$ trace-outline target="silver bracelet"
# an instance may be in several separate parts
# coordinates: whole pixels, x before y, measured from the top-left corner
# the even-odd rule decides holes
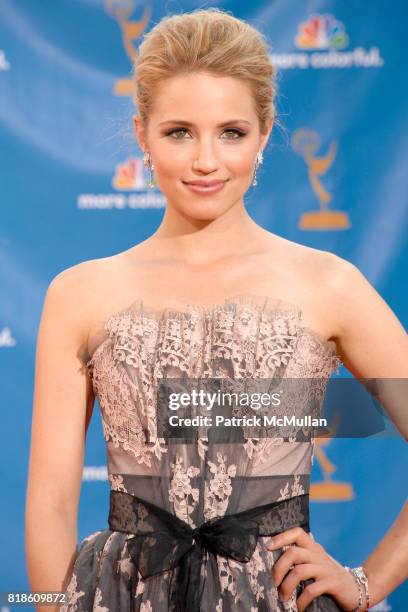
[[[359,580],[358,579],[352,570],[353,569],[345,565],[345,569],[349,571],[352,574],[355,581],[357,585],[359,593],[359,600],[356,608],[355,608],[350,612],[359,612],[361,608],[362,604],[362,598],[363,594],[362,587]]]
[[[359,566],[355,568],[351,568],[347,566],[344,567],[352,574],[355,580],[359,590],[359,601],[357,607],[351,612],[361,612],[364,610],[368,610],[370,605],[370,601],[368,587],[368,579],[363,566]],[[365,593],[366,599],[366,603],[365,608],[362,608],[362,604],[363,586]]]
[[[363,566],[359,566],[359,567],[354,568],[354,571],[357,576],[364,587],[366,599],[366,603],[365,610],[368,610],[370,605],[370,600],[368,588],[368,580],[367,575]]]

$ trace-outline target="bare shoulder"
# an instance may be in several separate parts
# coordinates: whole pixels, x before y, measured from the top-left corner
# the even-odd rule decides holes
[[[356,321],[360,313],[366,316],[371,312],[382,310],[389,308],[382,296],[375,288],[357,265],[333,253],[326,253],[322,260],[324,261],[326,294],[330,307],[335,314],[338,325],[338,334],[339,338],[351,333],[353,328],[352,323]]]
[[[347,263],[346,260],[329,251],[291,241],[285,239],[284,243],[286,244],[289,253],[291,253],[291,259],[297,263],[301,262],[308,264],[308,268],[313,272],[322,271],[328,271],[333,270],[334,267],[342,265],[342,262]]]
[[[54,304],[61,314],[69,314],[70,319],[82,340],[86,340],[95,312],[96,305],[100,302],[102,288],[107,278],[115,266],[115,256],[110,257],[87,260],[64,269],[53,277],[48,287],[45,300],[46,304]]]
[[[99,276],[101,279],[111,267],[112,269],[115,259],[119,256],[115,255],[108,257],[91,259],[83,261],[64,269],[53,277],[50,286],[56,287],[60,287],[62,290],[70,288],[81,287],[86,291],[86,284],[94,279],[97,281]]]
[[[332,252],[301,244],[290,240],[265,230],[265,244],[270,246],[264,250],[269,254],[279,251],[282,264],[286,262],[289,265],[296,267],[300,264],[306,264],[309,271],[313,274],[324,272],[331,273],[335,267],[341,267],[342,263],[346,266],[348,262]],[[307,270],[302,270],[303,273]]]
[[[86,260],[72,266],[63,270],[53,278],[52,283],[66,289],[72,296],[73,301],[77,298],[87,298],[92,299],[98,289],[102,291],[107,282],[111,277],[112,281],[118,273],[125,269],[126,262],[127,250],[110,256]],[[73,294],[70,290],[74,290]]]
[[[331,252],[301,245],[297,245],[293,243],[295,256],[293,260],[303,276],[307,278],[310,289],[315,291],[324,304],[325,308],[330,310],[336,330],[335,337],[340,338],[351,332],[353,323],[360,312],[366,316],[369,309],[383,309],[386,304],[382,297],[369,281],[360,269],[354,263]]]
[[[263,252],[262,259],[262,268],[265,277],[271,278],[272,293],[276,293],[276,287],[279,287],[279,296],[286,300],[297,304],[301,307],[304,323],[318,332],[325,339],[334,339],[337,331],[336,321],[334,320],[330,306],[330,280],[332,276],[341,265],[340,258],[327,251],[304,245],[274,234],[265,230],[260,238],[259,243]]]
[[[357,266],[348,260],[332,252],[312,248],[314,249],[309,249],[311,258],[320,264],[320,270],[324,271],[326,275],[325,280],[330,281],[329,290],[330,290],[337,286],[340,288],[351,279],[353,279],[357,282],[358,277],[362,276]]]
[[[289,260],[294,269],[298,271],[305,280],[310,289],[319,294],[326,306],[332,306],[342,293],[350,284],[361,287],[364,282],[364,278],[360,271],[354,264],[332,252],[311,247],[297,243],[291,242],[288,246],[288,250],[290,254]]]
[[[96,274],[102,267],[102,260],[87,260],[64,269],[55,275],[52,279],[48,287],[47,293],[51,293],[64,299],[68,305],[81,304],[86,300],[88,294],[92,295],[92,288],[89,283],[94,284]]]
[[[336,323],[336,334],[338,350],[346,367],[357,377],[407,378],[408,374],[408,336],[401,322],[386,300],[356,265],[336,255],[326,258],[326,290],[332,315]]]
[[[348,261],[329,251],[308,246],[279,237],[278,247],[279,255],[279,264],[292,282],[302,290],[304,302],[319,302],[327,308],[336,297],[336,289],[341,290],[341,285],[347,285],[347,279],[354,274],[354,277],[358,275],[358,269]]]

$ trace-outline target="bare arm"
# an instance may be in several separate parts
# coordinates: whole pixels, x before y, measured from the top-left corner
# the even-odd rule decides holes
[[[340,327],[337,342],[340,355],[345,365],[355,376],[361,378],[400,379],[405,386],[408,381],[408,336],[404,328],[387,304],[359,270],[352,264],[343,260],[337,268],[339,273],[332,275],[335,296],[333,308]],[[405,503],[398,517],[374,550],[363,563],[368,576],[371,605],[380,601],[399,586],[408,576],[408,503]],[[408,440],[408,420],[406,412],[406,399],[403,414],[400,406],[393,406],[390,386],[390,401],[384,407],[402,435]]]
[[[331,320],[338,351],[346,367],[360,380],[372,379],[386,390],[386,411],[403,436],[407,437],[407,420],[399,404],[395,410],[395,395],[392,384],[388,385],[387,381],[408,382],[408,337],[403,327],[386,303],[354,265],[329,253],[327,274],[322,279],[321,283],[326,293],[325,304],[329,304],[327,312],[331,313]],[[295,527],[273,537],[267,548],[273,550],[288,545],[289,550],[285,551],[274,565],[274,580],[280,591],[280,595],[285,602],[303,578],[313,578],[312,582],[305,587],[296,602],[298,611],[302,612],[308,608],[311,601],[323,593],[331,594],[344,611],[355,609],[359,597],[354,579],[350,572],[326,552],[323,546],[300,527]],[[370,607],[381,601],[401,584],[408,576],[408,503],[405,504],[400,514],[374,550],[362,564],[367,572],[370,600]],[[366,609],[366,599],[363,594],[362,609]]]
[[[84,269],[80,264],[62,272],[53,279],[48,288],[44,303],[37,340],[30,459],[26,503],[26,555],[31,591],[65,591],[77,552],[77,515],[82,475],[86,432],[92,412],[94,400],[91,384],[77,353],[86,339],[87,314],[84,305],[83,281]],[[37,606],[38,611],[50,612],[59,607]]]

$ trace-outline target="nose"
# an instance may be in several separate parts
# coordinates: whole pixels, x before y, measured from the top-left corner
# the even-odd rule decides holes
[[[208,173],[212,172],[218,168],[219,164],[217,157],[215,153],[213,144],[208,141],[202,141],[197,147],[195,151],[193,162],[193,166],[194,170],[203,172],[204,173]]]

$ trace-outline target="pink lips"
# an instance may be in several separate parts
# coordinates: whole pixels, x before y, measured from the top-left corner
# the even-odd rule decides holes
[[[217,180],[209,181],[199,180],[196,180],[192,181],[184,181],[186,184],[207,187],[214,187],[225,182],[224,180]]]
[[[220,192],[224,187],[227,181],[225,180],[218,180],[210,181],[197,180],[190,182],[183,182],[187,189],[188,189],[194,193],[204,196],[209,196],[216,193]]]

